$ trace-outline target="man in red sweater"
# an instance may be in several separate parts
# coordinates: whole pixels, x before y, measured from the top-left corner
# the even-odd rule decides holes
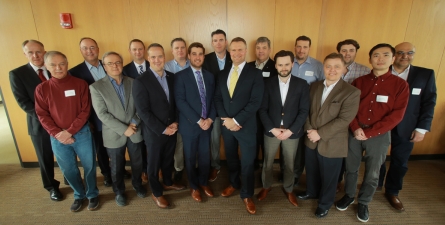
[[[51,72],[51,79],[38,85],[35,91],[35,110],[43,127],[50,135],[52,149],[62,172],[74,191],[74,202],[71,207],[71,211],[75,212],[80,209],[85,198],[89,199],[88,210],[93,210],[97,208],[99,204],[98,197],[99,192],[96,185],[96,159],[92,136],[88,122],[91,106],[87,82],[67,74],[68,62],[66,57],[63,53],[55,51],[46,52],[44,59],[46,68]],[[84,169],[86,187],[84,187],[77,164],[77,158],[78,156]]]

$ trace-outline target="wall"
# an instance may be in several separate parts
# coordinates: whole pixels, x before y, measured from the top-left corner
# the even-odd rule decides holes
[[[445,35],[445,1],[439,0],[307,0],[237,0],[167,0],[163,1],[147,0],[79,0],[75,2],[64,0],[55,1],[47,0],[0,0],[0,46],[4,53],[0,57],[4,66],[0,67],[0,83],[15,137],[23,162],[37,162],[32,144],[26,130],[25,114],[17,105],[10,89],[8,71],[26,63],[20,45],[24,39],[38,39],[44,43],[46,50],[59,50],[68,55],[70,67],[82,62],[78,44],[80,38],[86,36],[95,38],[98,42],[101,53],[112,50],[122,53],[126,62],[130,62],[130,56],[128,52],[128,41],[134,38],[142,39],[147,45],[156,41],[165,47],[168,59],[172,59],[170,44],[171,39],[181,36],[189,43],[196,41],[203,43],[207,51],[211,53],[210,33],[218,28],[226,31],[229,39],[239,36],[245,38],[248,43],[249,53],[246,60],[250,61],[254,59],[254,42],[258,36],[268,36],[272,42],[272,54],[282,49],[293,50],[295,38],[301,35],[308,35],[313,40],[310,54],[320,60],[329,53],[335,51],[336,43],[347,38],[357,39],[361,46],[357,58],[358,62],[369,66],[367,53],[371,47],[380,42],[385,42],[395,45],[404,41],[413,42],[416,46],[416,57],[414,65],[435,69],[437,84],[445,82],[445,43],[442,39]],[[432,132],[427,134],[424,141],[416,145],[413,154],[445,154],[445,143],[440,141],[445,135],[445,129],[443,125],[445,104],[445,89],[439,89],[435,117],[433,121]],[[75,28],[70,30],[62,29],[59,24],[58,13],[71,12]]]

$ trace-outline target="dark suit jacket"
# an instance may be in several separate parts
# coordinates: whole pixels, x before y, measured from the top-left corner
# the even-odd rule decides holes
[[[282,104],[282,103],[278,76],[264,80],[265,88],[261,107],[259,110],[259,115],[264,128],[264,134],[270,137],[274,137],[274,135],[269,131],[274,128],[279,128],[281,124],[282,119],[284,128],[291,130],[293,134],[289,137],[292,139],[299,138],[304,134],[303,126],[306,121],[309,111],[309,86],[306,81],[298,77],[290,76],[288,93],[287,93],[284,106]]]
[[[414,66],[411,65],[409,72],[407,81],[410,89],[410,93],[408,104],[403,119],[394,129],[396,129],[399,136],[402,137],[410,138],[412,132],[417,128],[425,129],[429,131],[431,126],[437,96],[435,80],[435,74],[433,70],[425,68]],[[413,88],[416,92],[420,88],[420,94],[413,94]]]
[[[155,143],[167,127],[174,122],[177,122],[174,94],[174,74],[166,71],[166,77],[169,89],[169,101],[162,87],[153,73],[149,68],[143,74],[133,81],[133,87],[132,92],[137,113],[142,122],[141,124],[143,136],[146,143]]]
[[[361,91],[346,82],[341,78],[325,100],[323,105],[321,107],[321,101],[324,87],[323,80],[312,83],[310,87],[310,94],[311,104],[308,118],[304,126],[304,130],[314,129],[318,131],[321,139],[315,143],[311,142],[306,136],[305,140],[305,145],[311,149],[314,149],[318,147],[319,154],[328,158],[338,158],[347,157],[348,149],[348,145],[349,125],[356,115],[358,111],[360,100],[360,95]]]
[[[11,88],[14,96],[20,108],[21,108],[25,111],[27,116],[28,134],[31,135],[38,135],[42,132],[47,132],[43,128],[36,114],[35,109],[35,99],[34,95],[36,86],[42,82],[32,67],[29,63],[26,64],[15,69],[9,72],[9,76]],[[48,70],[48,75],[50,75]]]
[[[269,59],[264,66],[262,70],[262,72],[270,72],[269,77],[264,77],[263,75],[263,79],[266,79],[270,77],[277,76],[278,74],[278,73],[275,67],[275,61],[273,61],[270,57]],[[256,67],[255,62],[256,64],[256,61],[252,61],[252,62],[247,63],[253,67]]]
[[[179,131],[182,136],[192,136],[194,137],[200,134],[202,130],[197,123],[201,119],[202,107],[198,86],[192,68],[189,67],[175,74],[175,100],[179,115]],[[214,121],[216,116],[216,109],[213,100],[215,89],[215,80],[213,75],[209,72],[203,69],[202,70],[202,74],[205,87],[206,97],[206,101],[207,117]],[[211,131],[211,127],[207,130]]]
[[[237,132],[245,134],[248,133],[256,134],[256,113],[262,102],[264,87],[261,71],[247,64],[246,64],[239,75],[239,76],[232,98],[230,97],[227,82],[231,68],[226,69],[221,72],[217,79],[217,85],[214,99],[217,112],[220,117],[225,117],[234,118],[243,128]]]
[[[92,85],[95,81],[85,62],[82,62],[69,70],[69,73],[73,76],[81,79],[86,81],[88,85]],[[91,108],[91,114],[89,119],[90,123],[94,124],[96,130],[98,131],[102,131],[102,123],[98,117],[94,109],[95,108]],[[101,60],[99,60],[99,63],[104,67]]]
[[[139,77],[139,72],[135,65],[133,61],[131,61],[131,62],[123,67],[123,75],[130,77],[134,79],[137,79],[135,78]],[[146,70],[148,70],[150,66],[149,62],[146,60],[145,59],[146,66]]]
[[[220,72],[219,65],[217,59],[216,53],[214,52],[213,52],[206,55],[205,56],[204,62],[202,67],[206,70],[213,74],[215,77],[216,80],[218,78],[216,78]],[[226,60],[225,65],[223,70],[226,70],[231,68],[232,66],[232,61],[230,55],[230,54],[227,50],[226,53]]]

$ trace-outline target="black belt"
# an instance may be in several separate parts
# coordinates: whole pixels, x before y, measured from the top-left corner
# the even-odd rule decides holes
[[[370,125],[367,125],[359,122],[359,126],[363,129],[371,127]]]

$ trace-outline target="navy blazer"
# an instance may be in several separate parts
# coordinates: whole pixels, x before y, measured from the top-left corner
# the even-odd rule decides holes
[[[393,129],[396,129],[399,136],[402,137],[410,138],[413,131],[417,128],[424,129],[430,131],[434,110],[436,103],[437,93],[435,79],[435,74],[433,70],[425,68],[414,66],[411,65],[408,76],[407,81],[409,85],[410,93],[408,104],[402,121]],[[415,94],[420,90],[420,94]]]
[[[179,115],[179,132],[184,136],[190,136],[194,137],[199,135],[203,131],[199,126],[197,122],[201,119],[202,107],[198,86],[192,68],[189,67],[175,74],[175,100]],[[215,80],[212,74],[204,69],[202,69],[202,75],[204,83],[206,95],[206,101],[207,117],[214,121],[216,116],[216,109],[213,100],[215,88]],[[207,131],[211,131],[210,127]]]
[[[206,55],[205,56],[204,62],[202,66],[203,68],[211,73],[215,76],[215,80],[218,78],[216,78],[221,71],[219,68],[219,66],[216,54],[217,53],[213,52]],[[224,67],[223,71],[224,70],[230,70],[232,66],[232,62],[231,57],[228,51],[226,51],[226,59]]]
[[[270,72],[269,77],[264,77],[263,75],[263,79],[268,79],[266,78],[277,76],[278,74],[278,73],[275,67],[275,61],[273,61],[270,57],[269,59],[264,66],[262,70],[262,72]],[[256,61],[251,61],[253,62],[249,62],[248,64],[256,68]]]
[[[292,131],[291,139],[300,138],[304,133],[303,126],[308,116],[310,107],[309,86],[305,80],[294,76],[290,76],[288,92],[283,107],[279,84],[279,80],[278,76],[265,80],[265,87],[262,104],[259,110],[259,115],[264,128],[264,134],[270,137],[274,137],[274,135],[269,131],[274,128],[279,128],[281,124],[282,119],[284,128]]]
[[[131,61],[131,62],[124,66],[122,74],[128,77],[135,79],[140,76],[139,72],[134,63],[134,61]],[[149,62],[146,60],[145,59],[146,70],[148,70],[150,66]]]
[[[151,70],[152,69],[148,69],[143,74],[133,81],[133,87],[132,91],[134,102],[138,116],[142,121],[141,125],[145,142],[150,143],[155,143],[167,127],[174,122],[177,122],[176,113],[176,109],[174,97],[174,74],[167,71],[165,71],[169,90],[169,100],[167,97],[161,85]]]
[[[264,89],[264,85],[261,71],[251,66],[246,63],[239,76],[232,98],[230,97],[227,82],[231,68],[226,69],[221,72],[217,79],[216,90],[214,99],[217,112],[220,117],[225,117],[234,118],[243,128],[236,132],[243,133],[256,133],[256,113],[261,106]]]
[[[25,111],[27,120],[28,132],[29,135],[38,135],[42,132],[47,132],[43,128],[36,114],[35,109],[35,99],[34,95],[36,86],[43,82],[40,79],[37,74],[29,63],[28,63],[9,72],[9,76],[12,92],[20,108]],[[48,76],[51,77],[51,76],[48,70]]]

